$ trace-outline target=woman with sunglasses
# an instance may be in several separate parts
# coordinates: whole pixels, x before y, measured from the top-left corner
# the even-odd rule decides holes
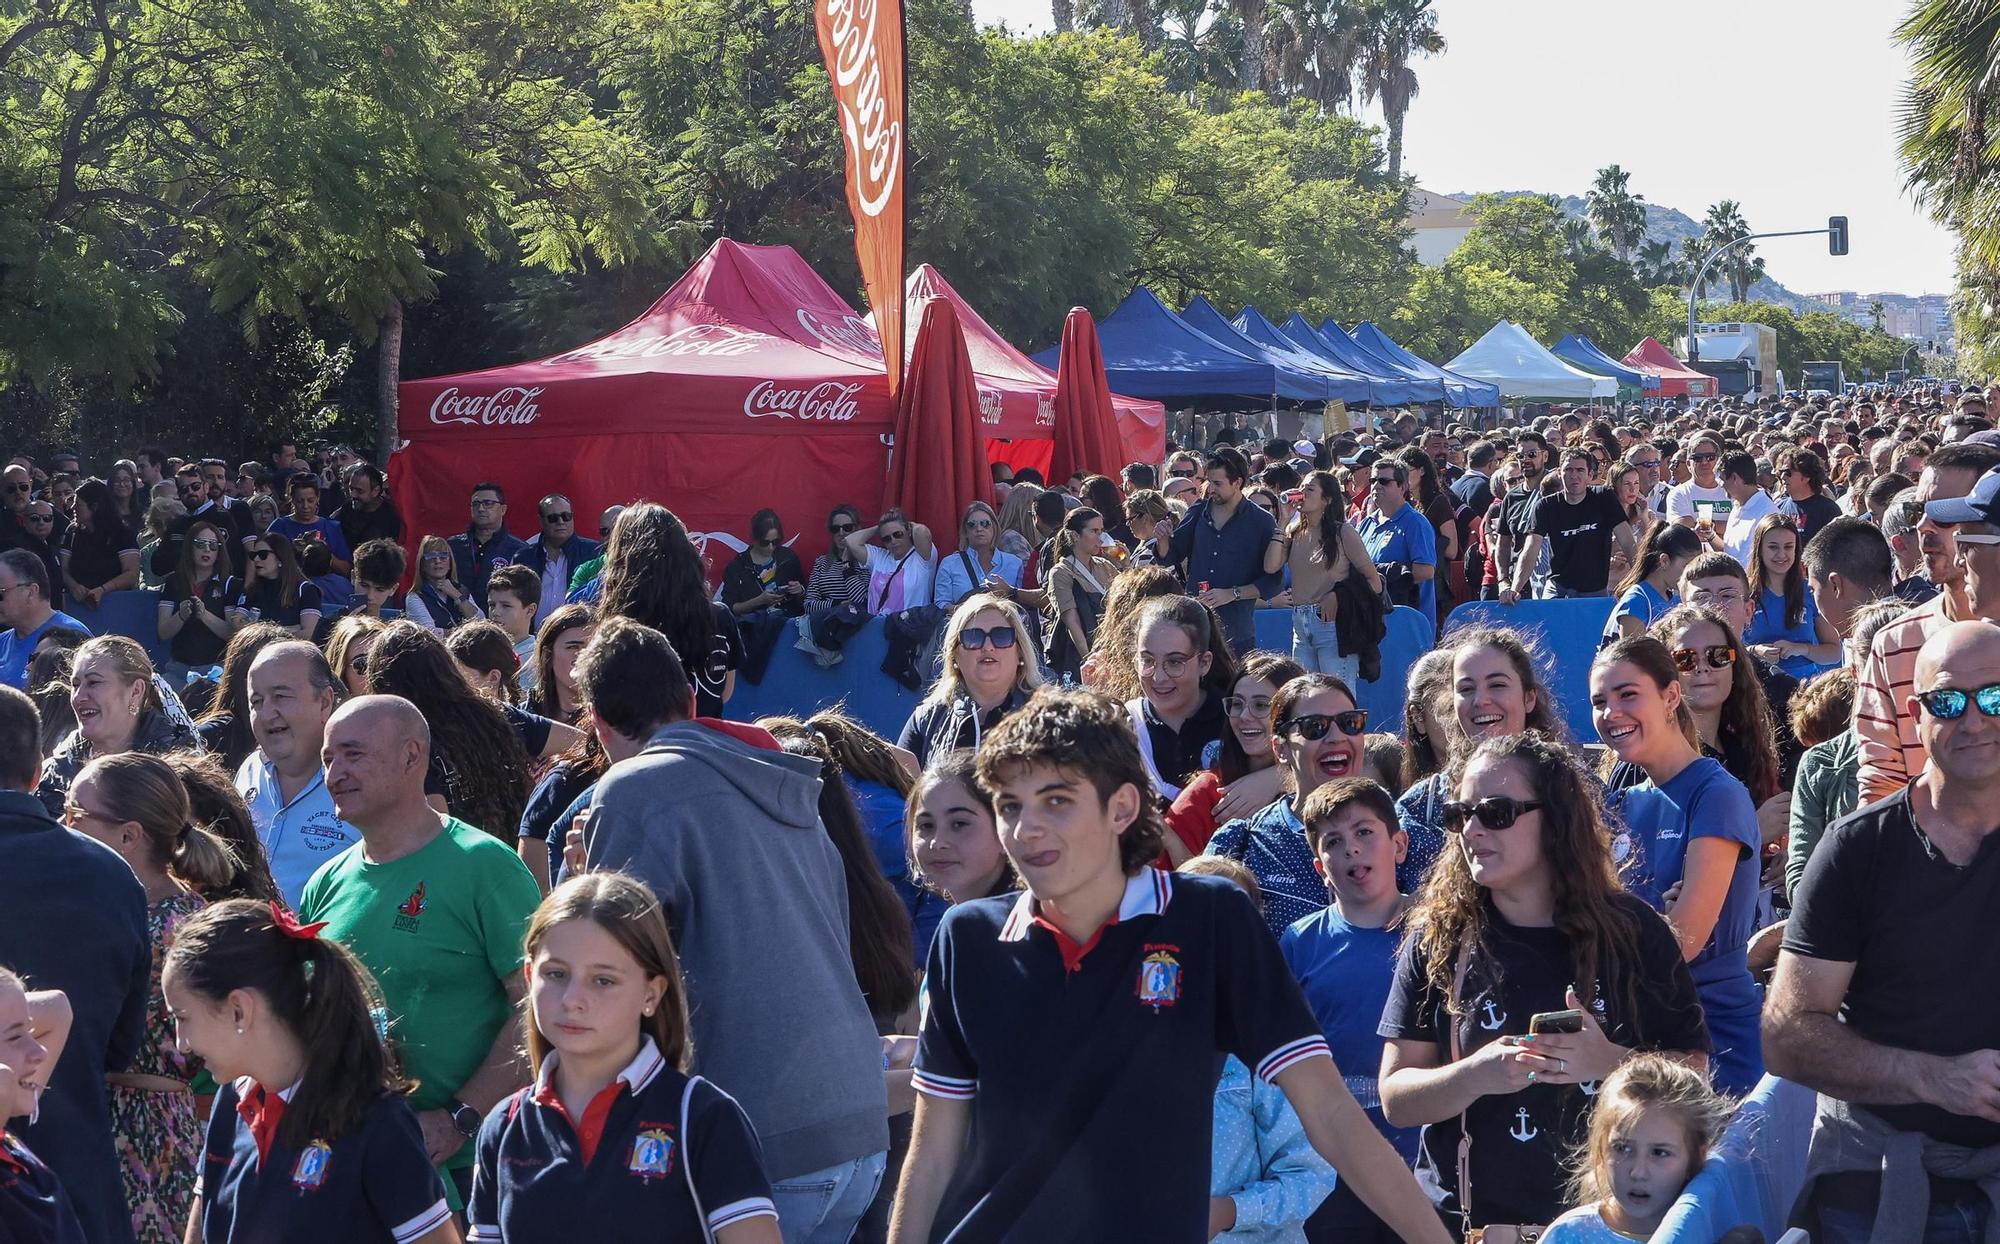
[[[1442,723],[1444,751],[1459,754],[1489,738],[1504,737],[1531,728],[1559,741],[1567,736],[1560,714],[1539,673],[1542,662],[1519,631],[1479,625],[1449,633],[1441,650],[1450,653],[1450,671],[1443,685],[1450,716]],[[1398,886],[1403,893],[1416,893],[1446,843],[1445,807],[1451,796],[1450,777],[1441,771],[1410,787],[1397,801],[1398,816],[1409,839],[1409,849],[1398,869]]]
[[[1287,771],[1278,764],[1271,729],[1273,703],[1278,689],[1307,672],[1297,662],[1281,654],[1255,651],[1246,655],[1223,702],[1229,728],[1216,745],[1202,771],[1180,791],[1165,818],[1171,833],[1165,837],[1165,857],[1173,867],[1203,850],[1220,825],[1255,813],[1283,793]]]
[[[1050,673],[1068,685],[1080,684],[1082,667],[1094,643],[1110,586],[1120,569],[1105,553],[1112,546],[1105,534],[1105,519],[1099,512],[1085,505],[1071,511],[1053,541],[1053,558],[1048,578],[1046,634]]]
[[[1736,1096],[1752,1089],[1764,1071],[1758,1027],[1762,996],[1750,974],[1747,949],[1758,923],[1760,830],[1748,790],[1718,761],[1700,754],[1676,659],[1658,639],[1642,636],[1620,641],[1597,657],[1590,679],[1593,716],[1600,738],[1616,757],[1643,770],[1645,780],[1614,795],[1607,811],[1620,826],[1611,851],[1629,890],[1667,916],[1697,986],[1714,1052],[1716,1088]]]
[[[867,616],[869,575],[866,559],[853,554],[845,538],[859,528],[859,512],[852,505],[837,505],[828,516],[829,551],[816,558],[806,584],[806,616],[799,621],[800,637],[794,646],[808,653],[822,669],[840,662],[842,644],[864,625]]]
[[[423,536],[419,549],[416,582],[404,599],[404,614],[407,619],[437,634],[443,634],[462,622],[477,620],[484,616],[471,593],[460,584],[451,547],[443,536]]]
[[[189,670],[205,670],[218,664],[234,627],[228,615],[240,592],[238,581],[231,575],[230,538],[223,527],[204,519],[191,524],[183,541],[177,569],[169,579],[157,608],[159,637],[170,644],[170,659],[162,669],[174,687],[183,686]]]
[[[1306,674],[1286,682],[1274,696],[1271,707],[1276,756],[1286,778],[1286,792],[1249,818],[1228,822],[1212,836],[1204,853],[1238,860],[1250,869],[1264,893],[1263,915],[1274,936],[1326,906],[1326,883],[1317,871],[1298,811],[1310,794],[1328,782],[1361,775],[1368,713],[1358,708],[1349,685],[1329,674]]]
[[[296,637],[309,640],[315,636],[322,613],[322,595],[318,585],[306,581],[289,540],[270,532],[252,538],[246,551],[247,565],[240,592],[230,610],[232,624],[240,627],[259,620],[282,626]]]
[[[1744,784],[1759,807],[1781,791],[1782,777],[1772,716],[1761,685],[1751,669],[1749,657],[1721,614],[1704,606],[1682,605],[1669,612],[1649,632],[1668,648],[1680,677],[1683,696],[1696,728],[1696,741],[1703,754],[1721,761],[1726,770]],[[1606,787],[1615,791],[1636,784],[1645,776],[1638,767],[1619,761],[1612,769]]]
[[[1023,559],[999,547],[1000,521],[993,507],[982,501],[974,501],[968,505],[961,519],[958,550],[954,554],[940,556],[933,586],[933,602],[941,608],[951,609],[977,591],[1009,598],[1021,585]]]
[[[368,663],[374,644],[387,627],[387,623],[378,617],[356,613],[341,617],[333,626],[325,646],[330,667],[341,680],[348,697],[367,694]]]
[[[1839,663],[1841,648],[1840,634],[1818,612],[1801,557],[1802,538],[1797,519],[1775,512],[1759,520],[1752,537],[1753,562],[1749,568],[1750,591],[1755,611],[1742,636],[1743,643],[1759,657],[1796,678],[1806,679]]]
[[[998,596],[981,593],[962,602],[946,624],[942,643],[950,658],[901,731],[897,744],[914,755],[920,769],[935,758],[964,747],[976,750],[984,734],[1025,703],[1044,679],[1031,649],[1027,647],[1027,622],[1018,606]]]
[[[1520,1239],[1520,1229],[1548,1223],[1566,1207],[1567,1159],[1587,1129],[1595,1087],[1636,1050],[1656,1050],[1703,1068],[1708,1042],[1694,985],[1671,928],[1620,884],[1598,808],[1598,791],[1567,744],[1532,731],[1485,740],[1456,763],[1445,824],[1454,836],[1415,903],[1379,1031],[1387,1040],[1379,1082],[1383,1111],[1392,1127],[1424,1126],[1418,1176],[1449,1220],[1488,1230],[1488,1239]]]

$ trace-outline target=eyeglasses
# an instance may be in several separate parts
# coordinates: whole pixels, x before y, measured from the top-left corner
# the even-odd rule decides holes
[[[1695,462],[1713,462],[1717,460],[1719,455],[1715,453],[1699,454],[1700,453],[1691,455],[1691,460]]]
[[[277,554],[271,549],[266,548],[264,549],[255,549],[250,554],[251,560],[260,560],[277,558]]]
[[[1170,677],[1177,678],[1183,675],[1195,658],[1189,655],[1171,654],[1164,658],[1156,658],[1153,654],[1141,652],[1137,658],[1137,667],[1142,675],[1149,675],[1162,669]]]
[[[1186,470],[1174,470],[1169,472],[1170,478],[1191,479],[1197,474],[1193,468]]]
[[[1469,820],[1475,819],[1488,830],[1502,830],[1512,827],[1522,814],[1542,809],[1545,805],[1539,801],[1524,801],[1505,796],[1493,796],[1474,802],[1450,801],[1443,806],[1444,828],[1453,833],[1463,833]]]
[[[1977,546],[1985,546],[2000,545],[2000,535],[1977,533],[1970,533],[1962,531],[1958,531],[1954,533],[1954,541],[1959,544],[1969,544]]]
[[[1895,509],[1902,521],[1909,526],[1915,526],[1923,521],[1925,517],[1925,510],[1924,503],[1912,500],[1897,503]]]
[[[901,530],[897,531],[879,533],[884,541],[901,541],[909,538],[908,533]]]
[[[209,539],[194,539],[189,542],[192,548],[198,550],[213,551],[218,550],[223,546],[219,540]]]
[[[756,540],[761,543],[776,544],[781,540],[781,532],[775,529],[756,534]]]
[[[1240,717],[1250,715],[1260,719],[1268,717],[1272,706],[1272,700],[1268,697],[1247,697],[1231,695],[1224,698],[1223,705],[1226,714],[1233,717]]]
[[[837,536],[851,533],[857,529],[857,525],[852,522],[837,524],[832,524],[828,527],[830,533]]]
[[[1689,603],[1705,607],[1729,607],[1742,603],[1746,597],[1742,591],[1734,589],[1717,592],[1698,590],[1689,595]]]
[[[499,506],[503,503],[496,499],[473,499],[470,504],[472,509],[485,509]]]
[[[431,551],[421,554],[421,560],[427,562],[445,562],[451,560],[452,555],[445,551]]]
[[[542,521],[551,524],[562,524],[572,522],[574,517],[573,512],[560,512],[542,514]]]
[[[356,674],[365,675],[368,669],[368,653],[362,653],[353,656],[349,662],[351,670]]]
[[[1941,720],[1956,720],[1964,716],[1970,704],[1976,703],[1982,715],[1989,717],[2000,717],[2000,684],[1991,684],[1971,691],[1955,688],[1937,688],[1917,693],[1915,698],[1934,717]]]
[[[54,520],[54,514],[41,514],[31,513],[27,515],[26,521],[32,524],[52,524]]]
[[[1661,459],[1657,457],[1649,459],[1637,460],[1633,460],[1632,465],[1644,470],[1648,470],[1658,468],[1661,463]]]
[[[959,646],[967,650],[980,650],[990,644],[995,650],[1015,647],[1017,637],[1011,625],[991,628],[967,627],[959,635]]]
[[[28,493],[32,492],[32,483],[9,483],[0,490],[9,493]]]
[[[1279,724],[1280,735],[1295,735],[1305,741],[1317,741],[1325,737],[1330,729],[1337,728],[1345,735],[1358,736],[1365,732],[1368,720],[1368,710],[1356,709],[1333,714],[1309,714],[1297,716]]]
[[[1675,648],[1671,654],[1676,668],[1683,673],[1693,673],[1698,667],[1698,662],[1705,662],[1710,670],[1720,670],[1732,667],[1737,661],[1737,651],[1729,644],[1707,646],[1701,649],[1689,648]]]
[[[983,517],[968,520],[965,525],[968,530],[984,530],[992,528],[994,524],[992,520]]]
[[[1371,478],[1371,486],[1379,487],[1388,486],[1396,486],[1401,483],[1395,477],[1389,476]]]

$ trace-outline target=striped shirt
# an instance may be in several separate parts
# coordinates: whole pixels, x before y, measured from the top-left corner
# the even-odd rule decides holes
[[[1915,719],[1905,709],[1914,689],[1917,654],[1930,637],[1956,620],[1949,607],[1951,593],[1944,592],[1877,629],[1858,675],[1853,719],[1860,749],[1859,787],[1862,806],[1896,793],[1923,769],[1927,759],[1917,736]]]

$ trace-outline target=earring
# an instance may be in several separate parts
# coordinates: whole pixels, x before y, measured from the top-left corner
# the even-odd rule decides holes
[[[238,1036],[244,1035],[244,1030],[242,1026],[238,1026],[235,1031]]]

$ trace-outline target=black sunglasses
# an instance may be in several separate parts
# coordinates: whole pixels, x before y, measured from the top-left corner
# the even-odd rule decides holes
[[[1924,503],[1912,500],[1898,503],[1897,508],[1901,519],[1908,525],[1913,527],[1922,522],[1925,516],[1925,510]]]
[[[857,525],[851,521],[847,523],[833,524],[829,526],[830,533],[834,535],[843,535],[851,533],[857,529]]]
[[[1329,730],[1336,727],[1345,735],[1358,736],[1365,732],[1368,720],[1368,710],[1357,709],[1333,714],[1309,714],[1293,717],[1279,725],[1280,735],[1295,735],[1306,741],[1317,741],[1325,737]]]
[[[567,523],[572,522],[574,516],[572,512],[559,512],[557,513],[546,513],[542,515],[542,520],[546,523]]]
[[[1017,637],[1011,625],[991,628],[967,627],[960,633],[959,643],[962,648],[969,650],[983,649],[990,642],[995,649],[1008,649],[1015,645]]]
[[[368,653],[363,653],[353,656],[349,663],[352,670],[357,674],[365,675],[368,668]]]
[[[1932,716],[1941,720],[1956,720],[1964,716],[1969,706],[1975,702],[1981,713],[1988,717],[2000,717],[2000,684],[1991,684],[1971,691],[1955,688],[1938,688],[1918,693],[1915,698]]]
[[[1694,648],[1676,648],[1671,653],[1676,668],[1683,673],[1693,673],[1697,668],[1699,662],[1704,661],[1709,669],[1716,670],[1727,669],[1735,664],[1737,657],[1735,649],[1726,644],[1708,646],[1698,650]]]
[[[1504,796],[1493,796],[1470,803],[1459,801],[1448,802],[1443,806],[1444,826],[1451,833],[1462,833],[1469,819],[1476,819],[1489,830],[1502,830],[1512,827],[1523,813],[1542,809],[1545,805],[1539,801],[1523,801]]]

